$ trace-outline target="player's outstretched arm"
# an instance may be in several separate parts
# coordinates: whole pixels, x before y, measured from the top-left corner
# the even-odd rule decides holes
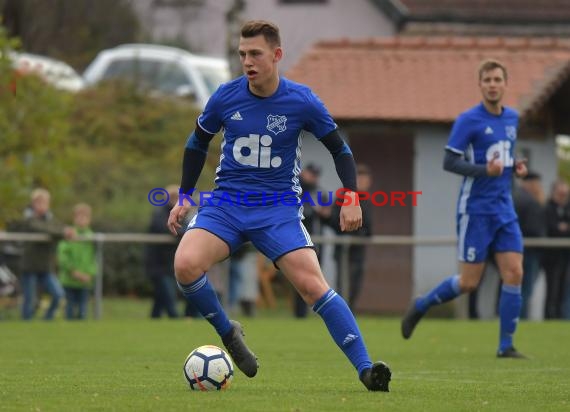
[[[467,161],[462,155],[446,149],[444,159],[443,166],[444,170],[464,176],[473,177],[498,176],[502,173],[503,168],[502,163],[497,159],[492,159],[488,164],[474,164]]]
[[[170,231],[176,235],[177,231],[180,227],[180,222],[186,215],[192,205],[184,203],[184,198],[191,195],[198,179],[204,166],[210,142],[214,136],[214,134],[207,132],[197,123],[195,131],[191,134],[186,143],[183,160],[179,202],[171,211],[167,225]]]
[[[340,227],[342,231],[352,231],[356,230],[362,226],[362,212],[358,200],[358,195],[356,192],[356,169],[354,159],[351,151],[349,147],[340,136],[339,132],[335,129],[320,140],[330,152],[334,161],[336,170],[345,190],[346,204],[341,207],[340,216]]]

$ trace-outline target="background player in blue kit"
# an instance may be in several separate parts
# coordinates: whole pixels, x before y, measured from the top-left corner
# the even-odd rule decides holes
[[[522,178],[528,173],[524,160],[515,160],[513,154],[517,135],[518,115],[515,111],[502,105],[502,100],[507,84],[507,71],[504,65],[494,60],[486,60],[479,67],[479,85],[483,98],[482,103],[461,114],[454,124],[446,149],[444,169],[464,176],[457,207],[458,255],[460,263],[460,273],[449,277],[428,293],[414,300],[402,321],[401,328],[403,337],[408,339],[419,321],[430,307],[454,299],[462,293],[470,292],[477,288],[483,273],[488,251],[494,252],[496,260],[503,283],[500,295],[499,311],[500,321],[500,338],[497,356],[503,358],[524,358],[513,346],[513,335],[516,329],[521,307],[522,259],[522,237],[512,199],[512,174]]]
[[[390,368],[383,362],[372,363],[353,315],[344,300],[327,284],[322,273],[309,235],[301,222],[302,208],[296,204],[301,191],[299,179],[302,131],[307,130],[323,143],[333,156],[336,169],[344,187],[348,189],[351,203],[341,207],[340,224],[344,231],[354,231],[362,225],[362,212],[356,201],[356,173],[352,153],[337,131],[337,127],[323,104],[309,88],[279,76],[277,66],[283,55],[278,27],[266,21],[251,21],[242,26],[239,50],[244,75],[221,86],[210,99],[186,145],[183,162],[181,199],[194,188],[204,164],[209,144],[215,133],[223,129],[222,153],[216,173],[214,195],[198,212],[181,241],[174,262],[176,278],[184,295],[214,327],[240,370],[249,377],[255,376],[258,368],[256,357],[244,343],[241,325],[228,319],[205,274],[213,264],[226,258],[244,242],[250,241],[281,270],[313,310],[321,316],[334,340],[357,370],[361,381],[370,391],[389,391]],[[174,234],[190,205],[179,203],[171,212],[168,224]]]

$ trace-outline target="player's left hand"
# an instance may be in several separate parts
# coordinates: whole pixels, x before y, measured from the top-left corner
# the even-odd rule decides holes
[[[525,177],[528,173],[528,170],[526,164],[528,159],[524,158],[522,159],[516,159],[515,162],[515,176],[521,178]]]
[[[167,226],[172,234],[177,237],[178,233],[178,230],[182,227],[181,223],[180,223],[183,219],[188,213],[191,207],[190,205],[186,204],[181,205],[177,204],[172,208],[168,219]]]
[[[340,214],[340,227],[343,232],[347,232],[354,231],[358,229],[362,226],[362,211],[358,202],[358,194],[354,192],[346,192],[345,195],[347,204],[341,207]],[[347,202],[350,198],[350,203]]]

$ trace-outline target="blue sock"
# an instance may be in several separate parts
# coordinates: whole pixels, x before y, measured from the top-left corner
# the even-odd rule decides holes
[[[518,322],[522,304],[521,287],[520,285],[516,286],[503,284],[500,295],[499,307],[500,327],[500,336],[499,353],[513,346],[513,336]]]
[[[355,319],[344,299],[336,293],[333,289],[330,289],[314,304],[313,309],[324,321],[334,341],[344,353],[357,370],[359,375],[366,369],[371,367],[372,363],[368,355],[367,350]]]
[[[220,337],[225,336],[232,328],[228,318],[223,309],[215,291],[204,274],[195,281],[189,284],[185,284],[177,283],[180,289],[187,300],[192,302],[206,320],[213,325]]]
[[[416,300],[416,309],[424,314],[432,306],[447,302],[455,298],[461,294],[459,283],[459,275],[454,275],[447,278],[427,294],[421,297]]]

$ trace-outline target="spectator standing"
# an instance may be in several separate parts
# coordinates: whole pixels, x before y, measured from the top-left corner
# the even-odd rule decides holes
[[[73,241],[66,240],[59,242],[57,249],[57,262],[62,286],[64,287],[66,299],[66,319],[70,320],[86,318],[89,296],[93,286],[93,281],[97,273],[97,266],[95,248],[93,242],[83,241]],[[90,206],[84,203],[79,203],[73,207],[73,218],[74,228],[78,236],[85,237],[92,237],[93,233],[90,227],[91,221],[92,211]]]
[[[361,292],[366,256],[366,245],[358,244],[349,245],[348,254],[349,281],[348,290],[348,294],[346,294],[346,287],[343,283],[343,277],[341,272],[337,277],[338,281],[338,289],[346,296],[349,306],[353,311],[357,299]],[[373,223],[372,218],[373,214],[372,205],[369,200],[360,200],[360,206],[362,210],[363,222],[362,226],[356,231],[351,233],[343,232],[338,224],[341,206],[338,202],[334,202],[329,222],[338,235],[347,235],[363,237],[371,237],[373,229]],[[361,164],[357,164],[357,190],[366,192],[370,190],[372,183],[372,177],[370,169],[367,165]],[[335,249],[335,257],[337,264],[337,268],[342,268],[342,258],[343,248],[339,244]]]
[[[153,302],[150,314],[151,318],[160,318],[164,312],[170,318],[177,318],[179,315],[176,306],[176,297],[177,291],[173,264],[178,242],[172,243],[156,243],[147,245],[146,250],[146,264],[147,274],[153,285]],[[178,200],[178,187],[174,185],[170,185],[166,189],[169,195],[169,200],[167,204],[163,206],[156,207],[153,211],[148,233],[159,234],[171,234],[166,225],[171,210]]]
[[[565,299],[566,281],[570,257],[569,250],[564,248],[550,248],[545,250],[544,265],[546,276],[546,286],[545,319],[557,319],[562,317],[562,305]],[[546,206],[547,236],[555,238],[570,238],[570,207],[569,203],[570,191],[568,184],[562,180],[558,180],[553,185],[550,199]]]
[[[22,272],[21,285],[23,294],[22,317],[25,321],[34,318],[37,305],[37,291],[38,283],[44,291],[51,295],[51,301],[43,317],[46,321],[53,319],[60,301],[64,296],[64,291],[55,273],[55,257],[57,241],[62,238],[70,239],[75,236],[73,229],[66,227],[55,218],[50,210],[51,197],[49,191],[40,187],[31,192],[31,205],[24,212],[24,219],[19,229],[24,232],[31,232],[44,233],[50,235],[52,240],[48,242],[26,242],[23,248],[21,268]]]
[[[515,208],[519,221],[520,228],[524,238],[537,238],[546,236],[545,205],[545,197],[541,182],[541,176],[537,173],[533,172],[529,172],[526,177],[522,178],[521,184],[516,186],[513,195],[513,200]],[[541,266],[541,249],[524,246],[523,253],[523,276],[521,293],[522,295],[522,303],[520,319],[528,319],[528,304],[532,294],[535,282],[538,277]]]

